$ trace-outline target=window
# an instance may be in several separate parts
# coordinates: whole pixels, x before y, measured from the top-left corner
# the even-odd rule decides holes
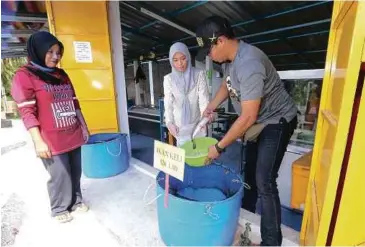
[[[291,139],[290,144],[291,144],[308,148],[313,148],[316,127],[319,108],[321,93],[322,80],[304,79],[299,79],[297,80],[285,80],[284,83],[287,90],[291,96],[294,100],[298,108],[298,123],[297,128],[294,133]]]

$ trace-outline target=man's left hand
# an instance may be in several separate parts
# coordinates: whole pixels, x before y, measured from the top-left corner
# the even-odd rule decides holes
[[[211,163],[212,163],[213,160],[217,159],[220,155],[215,146],[214,145],[209,147],[208,155],[205,161],[205,165],[207,165]]]

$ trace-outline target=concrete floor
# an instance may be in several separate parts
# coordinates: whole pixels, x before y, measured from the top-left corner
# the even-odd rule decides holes
[[[164,245],[159,236],[156,206],[155,202],[146,206],[146,202],[153,198],[156,193],[153,187],[144,199],[144,194],[149,185],[154,184],[157,171],[152,167],[136,159],[131,159],[131,168],[121,175],[106,179],[94,179],[82,178],[82,189],[85,202],[90,205],[91,210],[85,214],[75,215],[74,221],[66,224],[59,224],[53,221],[49,215],[48,197],[46,187],[48,176],[39,159],[35,157],[33,146],[25,130],[20,127],[10,129],[1,129],[1,140],[6,137],[12,139],[16,132],[20,140],[26,141],[26,145],[8,152],[1,156],[0,171],[0,204],[2,211],[2,233],[5,237],[3,246],[18,246],[22,247],[43,246],[86,246],[90,245],[105,246],[159,246]],[[259,242],[259,222],[260,216],[242,210],[240,222],[243,226],[247,220],[252,223],[252,230],[251,237],[254,242]],[[298,245],[299,233],[283,225],[284,240],[283,245],[289,246]]]

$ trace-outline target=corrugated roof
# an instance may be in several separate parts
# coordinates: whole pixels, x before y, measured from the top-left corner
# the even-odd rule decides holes
[[[193,32],[197,24],[207,17],[214,15],[220,15],[229,19],[234,28],[236,36],[247,42],[255,45],[268,54],[276,67],[280,70],[322,68],[324,67],[332,10],[333,1],[293,1],[289,2],[267,1],[156,1],[122,1],[120,5],[120,15],[122,30],[125,61],[127,63],[142,56],[146,57],[152,51],[160,58],[166,57],[170,46],[173,42],[180,41],[184,42],[188,45],[193,56],[197,50],[197,44],[194,37],[141,11],[143,9],[154,13]],[[25,56],[25,40],[34,31],[47,28],[47,20],[44,2],[38,1],[2,1],[2,57],[15,56]]]
[[[170,2],[127,1],[120,4],[121,12],[126,11],[147,19],[143,24],[133,26],[134,31],[142,32],[154,38],[155,40],[140,36],[136,33],[122,31],[130,41],[125,49],[125,58],[127,62],[153,51],[160,57],[166,57],[171,44],[176,41],[183,41],[189,46],[192,54],[196,54],[197,46],[194,37],[163,22],[154,20],[142,12],[140,8],[145,8],[194,32],[196,25],[206,18],[212,15],[220,15],[229,19],[234,28],[236,36],[247,42],[255,45],[268,54],[278,70],[323,68],[325,60],[333,1],[307,1],[303,2],[293,1],[289,2],[267,1],[208,1],[188,2],[184,1]],[[128,15],[121,14],[121,23],[133,23]],[[132,41],[146,39],[151,43],[140,46]]]

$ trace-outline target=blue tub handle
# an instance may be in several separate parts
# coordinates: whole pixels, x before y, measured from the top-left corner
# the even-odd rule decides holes
[[[110,155],[116,157],[120,156],[122,149],[120,141],[119,143],[119,150],[118,154],[114,154],[111,152],[110,151],[108,147],[108,145],[109,144],[105,143],[107,151]]]
[[[213,207],[212,204],[208,204],[205,206],[205,210],[204,214],[206,214],[212,218],[214,220],[219,220],[219,215],[212,212]]]

